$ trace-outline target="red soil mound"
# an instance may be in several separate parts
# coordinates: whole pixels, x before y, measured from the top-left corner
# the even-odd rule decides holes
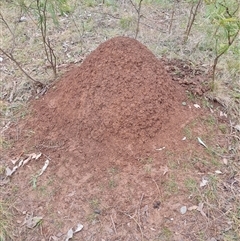
[[[173,114],[176,103],[182,97],[182,93],[178,90],[161,63],[147,48],[136,40],[124,37],[117,37],[107,41],[102,44],[86,58],[82,65],[69,73],[45,97],[34,105],[38,117],[38,132],[45,136],[54,136],[54,139],[65,137],[69,139],[80,140],[88,138],[102,142],[108,140],[112,137],[131,140],[133,142],[140,139],[145,140],[155,136],[169,120],[169,116]]]

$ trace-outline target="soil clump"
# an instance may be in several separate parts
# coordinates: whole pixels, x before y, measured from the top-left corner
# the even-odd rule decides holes
[[[39,140],[37,142],[38,146],[46,146],[68,144],[76,147],[76,142],[82,147],[86,142],[89,150],[89,145],[93,146],[95,142],[104,143],[109,146],[114,142],[118,146],[131,144],[131,145],[148,142],[158,134],[164,131],[164,128],[175,115],[181,104],[181,102],[184,98],[184,91],[171,78],[166,72],[162,63],[154,55],[150,50],[138,41],[127,37],[116,37],[103,43],[85,59],[81,66],[72,70],[50,90],[44,98],[37,101],[32,106],[35,111],[35,116],[32,121]]]

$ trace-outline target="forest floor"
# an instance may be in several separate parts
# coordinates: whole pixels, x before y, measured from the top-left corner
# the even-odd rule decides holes
[[[2,17],[8,25],[3,23],[2,34],[2,48],[9,51],[31,76],[44,85],[36,86],[5,55],[1,55],[1,114],[0,197],[0,240],[66,240],[111,241],[115,240],[190,241],[236,241],[240,239],[240,167],[239,79],[231,77],[224,61],[220,63],[217,75],[219,80],[212,91],[211,76],[212,53],[209,46],[204,44],[207,36],[203,35],[204,24],[197,23],[186,45],[182,41],[188,14],[188,4],[178,3],[172,19],[172,7],[169,2],[143,4],[139,33],[135,41],[137,16],[136,10],[128,1],[107,1],[104,5],[90,0],[85,2],[73,1],[74,10],[71,14],[59,16],[59,25],[49,24],[49,36],[58,61],[58,77],[54,77],[44,54],[40,32],[36,30],[36,19],[16,5],[6,2],[2,3]],[[231,55],[226,56],[225,61],[231,60]]]

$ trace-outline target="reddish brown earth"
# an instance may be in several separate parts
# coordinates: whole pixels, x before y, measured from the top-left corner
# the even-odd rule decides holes
[[[57,141],[69,146],[72,151],[82,149],[82,153],[87,154],[91,148],[95,149],[94,145],[110,146],[112,150],[117,145],[116,150],[129,149],[131,145],[140,145],[150,140],[158,134],[163,133],[167,123],[172,119],[179,119],[178,114],[181,108],[181,103],[185,98],[183,89],[176,85],[165,71],[163,66],[159,60],[144,46],[138,42],[132,39],[122,37],[118,37],[104,43],[91,53],[80,67],[72,71],[61,81],[57,84],[56,88],[51,90],[45,98],[33,104],[33,109],[36,113],[33,126],[37,122],[38,124],[36,130],[41,141],[47,137],[52,142]],[[48,140],[45,140],[46,143],[37,143],[39,146],[46,145]],[[94,155],[100,151],[102,152],[104,148],[100,150],[94,150]],[[86,150],[82,147],[86,145]],[[136,152],[135,149],[130,152]]]
[[[57,240],[63,240],[63,234],[78,223],[83,223],[84,229],[76,235],[76,240],[180,240],[196,240],[195,227],[205,231],[205,225],[195,222],[204,219],[200,213],[181,215],[179,210],[182,205],[196,205],[187,194],[184,198],[175,196],[171,198],[171,192],[164,194],[166,180],[171,174],[168,163],[178,160],[179,165],[188,165],[187,160],[203,148],[194,140],[182,140],[185,134],[184,127],[201,117],[206,111],[194,108],[187,98],[184,88],[171,78],[164,66],[144,45],[133,39],[122,37],[117,37],[105,42],[89,55],[82,64],[69,72],[48,91],[46,95],[30,104],[31,114],[20,134],[22,150],[26,153],[33,152],[43,152],[41,159],[26,169],[19,170],[14,177],[19,180],[19,187],[23,192],[18,198],[20,216],[25,211],[32,212],[36,215],[45,217],[38,232],[29,229],[19,231],[20,240],[49,240],[52,235]],[[50,160],[49,166],[44,174],[38,180],[39,189],[29,191],[29,180],[32,174],[41,168],[46,158]],[[201,122],[194,126],[196,136],[205,131],[205,127]],[[168,239],[163,239],[164,230],[172,230]],[[195,178],[200,179],[198,166],[196,168]],[[176,182],[183,177],[173,176]],[[213,227],[214,233],[219,227]],[[185,101],[186,105],[181,104]]]

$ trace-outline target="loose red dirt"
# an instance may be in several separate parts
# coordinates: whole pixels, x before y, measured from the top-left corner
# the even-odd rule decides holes
[[[121,37],[117,37],[102,44],[86,58],[82,65],[69,73],[45,97],[32,105],[36,113],[33,123],[38,122],[36,130],[41,140],[47,136],[58,141],[60,140],[67,143],[73,142],[80,146],[84,143],[89,142],[87,149],[94,143],[101,143],[105,145],[116,143],[124,148],[128,145],[143,143],[147,142],[163,131],[170,119],[178,119],[178,109],[181,109],[181,101],[185,99],[184,90],[174,83],[166,72],[161,62],[143,45],[137,41],[129,38]]]
[[[191,203],[187,196],[171,198],[163,193],[166,179],[170,172],[168,165],[170,160],[177,158],[181,164],[202,147],[193,141],[189,140],[183,141],[184,133],[183,128],[205,112],[201,109],[196,109],[188,100],[184,88],[171,78],[162,62],[155,57],[147,48],[136,40],[124,37],[116,37],[103,43],[84,60],[80,67],[76,67],[65,75],[44,96],[30,104],[31,114],[20,134],[21,138],[25,140],[24,151],[42,152],[50,161],[48,169],[39,179],[37,185],[44,188],[44,192],[39,189],[23,192],[19,199],[19,210],[24,211],[28,205],[35,215],[44,217],[41,231],[35,239],[26,230],[19,233],[24,240],[48,240],[52,236],[57,240],[63,240],[63,235],[71,227],[80,222],[84,227],[82,231],[76,235],[76,240],[192,240],[196,235],[192,231],[196,218],[201,221],[201,215],[184,217],[178,212],[181,206]],[[29,185],[29,180],[25,178],[34,172],[30,169],[20,169],[14,178],[21,180],[19,185],[22,190]],[[167,235],[164,230],[172,230],[168,239],[160,239],[162,235]],[[203,132],[204,126],[196,126],[196,135]],[[35,167],[35,171],[42,167],[43,162],[38,162]],[[178,177],[174,177],[176,183]]]

